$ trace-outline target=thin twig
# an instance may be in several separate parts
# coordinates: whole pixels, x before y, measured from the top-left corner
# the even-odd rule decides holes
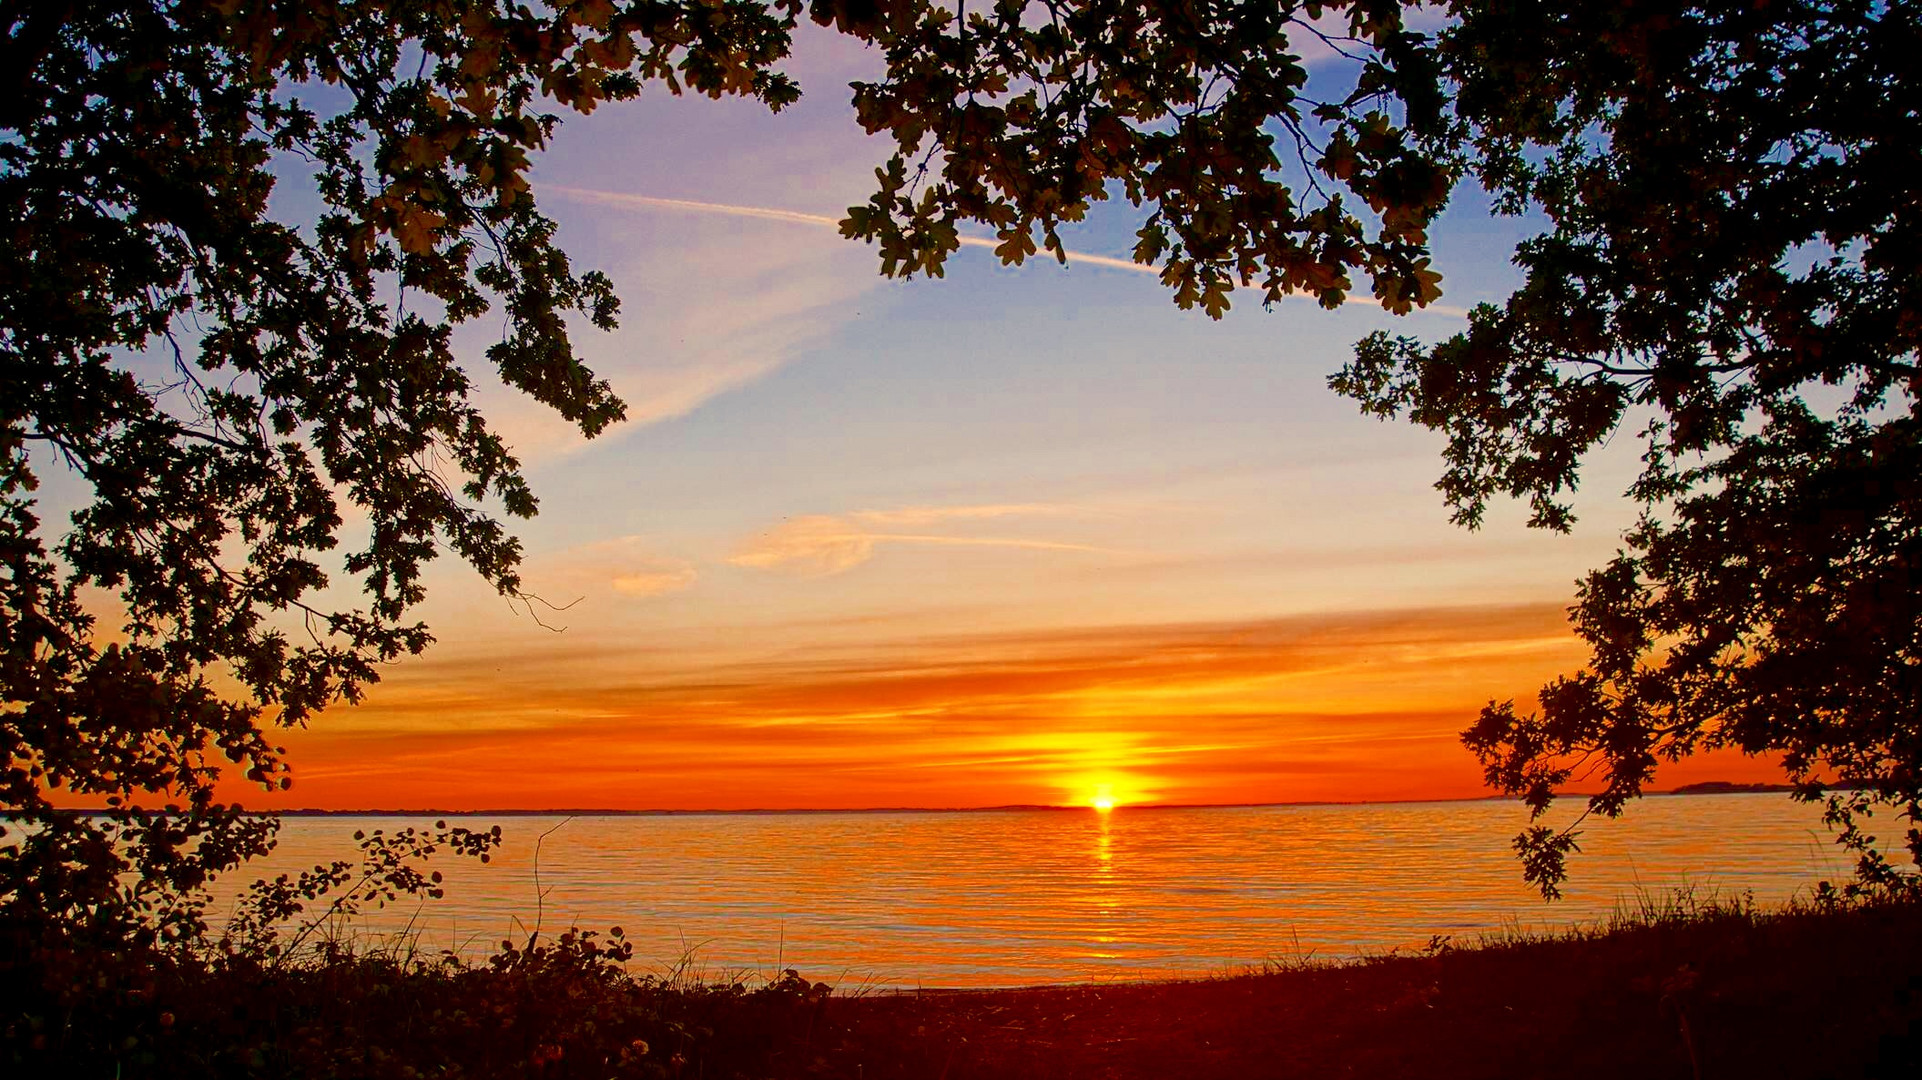
[[[545,838],[575,819],[570,815],[537,837],[533,855],[533,874],[536,893],[536,921],[528,939],[527,949],[531,951],[542,929],[544,918],[544,900],[546,893],[542,888],[540,878],[540,861],[541,845]]]

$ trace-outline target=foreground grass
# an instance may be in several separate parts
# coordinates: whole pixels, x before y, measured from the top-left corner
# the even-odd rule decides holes
[[[1413,1077],[1922,1077],[1922,907],[1905,903],[1831,912],[1804,910],[1762,914],[1738,906],[1641,911],[1604,929],[1545,938],[1516,937],[1337,966],[1291,967],[1212,981],[1064,987],[981,993],[937,993],[832,1003],[808,1062],[788,1061],[781,1075],[886,1078]]]
[[[1302,1077],[1922,1077],[1922,904],[1760,913],[1742,906],[1685,904],[1631,913],[1608,927],[1550,937],[1512,937],[1342,965],[1287,965],[1216,980],[836,997],[791,973],[766,986],[692,986],[626,974],[623,949],[578,933],[504,952],[483,966],[337,951],[286,966],[238,956],[191,964],[46,947],[0,960],[0,1070],[19,1077],[702,1077],[965,1080],[969,1078]]]

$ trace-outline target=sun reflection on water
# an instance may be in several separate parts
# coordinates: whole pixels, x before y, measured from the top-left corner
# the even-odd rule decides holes
[[[708,968],[852,972],[887,986],[976,986],[1207,973],[1277,955],[1347,956],[1514,926],[1555,926],[1607,917],[1621,898],[1690,883],[1729,894],[1751,889],[1766,904],[1838,872],[1816,809],[1771,794],[1649,798],[1628,818],[1591,827],[1567,899],[1550,908],[1522,882],[1507,841],[1525,822],[1525,810],[1495,802],[1195,809],[1143,808],[1127,780],[1116,780],[1117,808],[1096,813],[1088,800],[1098,782],[1077,785],[1079,809],[1030,811],[579,817],[546,841],[537,893],[532,864],[534,841],[561,818],[508,818],[508,844],[487,867],[447,860],[448,897],[421,910],[374,912],[368,932],[412,930],[430,947],[480,951],[534,917],[539,896],[550,926],[623,926],[637,945],[637,964],[669,965],[695,941]],[[352,831],[427,822],[345,817],[291,819],[272,861],[241,876],[296,871],[352,850]],[[214,912],[227,911],[243,881],[216,897]]]

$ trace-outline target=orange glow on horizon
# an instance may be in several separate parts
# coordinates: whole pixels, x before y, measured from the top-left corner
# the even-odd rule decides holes
[[[636,679],[618,656],[519,657],[513,663],[430,659],[401,668],[355,709],[330,711],[308,729],[276,733],[294,767],[295,786],[281,794],[230,783],[221,794],[250,807],[336,809],[848,809],[1014,805],[1183,804],[1391,801],[1485,797],[1480,768],[1457,735],[1490,697],[1527,701],[1548,677],[1576,668],[1582,655],[1556,604],[1521,607],[1358,613],[1232,624],[1113,627],[940,640],[859,655],[828,653]],[[1664,767],[1661,782],[1779,780],[1773,764],[1725,753]]]

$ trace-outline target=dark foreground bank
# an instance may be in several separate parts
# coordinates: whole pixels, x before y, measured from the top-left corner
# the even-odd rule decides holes
[[[1427,950],[1342,966],[1304,967],[1204,981],[838,997],[792,973],[768,986],[685,987],[627,975],[620,943],[577,933],[502,952],[485,965],[337,953],[291,965],[238,956],[191,963],[63,949],[45,943],[7,957],[0,978],[5,1072],[16,1077],[280,1077],[801,1078],[964,1080],[968,1078],[1329,1077],[1922,1077],[1922,905],[1905,903],[1768,913],[1714,906],[1644,913],[1605,931]]]

